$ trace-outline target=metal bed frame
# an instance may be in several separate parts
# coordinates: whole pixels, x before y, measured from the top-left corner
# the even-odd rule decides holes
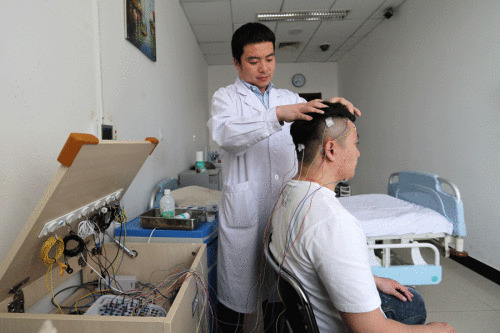
[[[440,265],[440,252],[438,246],[442,249],[445,257],[449,257],[450,251],[459,256],[466,256],[467,254],[464,250],[464,238],[466,232],[463,209],[460,192],[457,186],[451,182],[436,175],[426,173],[410,171],[403,171],[389,175],[388,194],[396,198],[400,199],[432,209],[447,218],[453,225],[452,234],[439,233],[407,234],[396,236],[379,236],[367,237],[372,272],[378,276],[391,278],[405,285],[418,285],[439,284],[442,278],[442,269]],[[410,249],[412,265],[392,265],[391,249]],[[428,264],[420,253],[420,248],[430,248],[434,254],[434,264]],[[451,190],[451,194],[443,190],[442,184],[446,184]],[[380,258],[375,255],[375,250],[381,250]]]

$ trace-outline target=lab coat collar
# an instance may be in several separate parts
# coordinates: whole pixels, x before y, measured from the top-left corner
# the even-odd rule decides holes
[[[247,87],[239,77],[236,78],[235,84],[237,91],[240,95],[244,96],[244,102],[248,105],[260,111],[266,111],[265,107],[255,94]],[[270,109],[277,106],[277,105],[281,105],[280,102],[282,95],[278,89],[273,86],[269,93],[269,105]]]

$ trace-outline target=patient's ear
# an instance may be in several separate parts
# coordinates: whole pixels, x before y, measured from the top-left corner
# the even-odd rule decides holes
[[[336,156],[336,153],[337,147],[333,140],[328,140],[330,141],[325,142],[323,146],[325,159],[327,159],[331,161],[333,161]]]

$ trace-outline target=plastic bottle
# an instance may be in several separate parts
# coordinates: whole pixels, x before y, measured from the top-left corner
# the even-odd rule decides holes
[[[202,151],[198,151],[196,154],[196,161],[195,168],[197,173],[205,173],[206,171],[204,158],[203,160],[203,153]]]
[[[189,212],[185,212],[185,213],[174,216],[174,218],[181,219],[189,219],[191,218],[191,214]]]
[[[161,198],[160,203],[160,214],[162,217],[169,218],[173,218],[175,214],[175,202],[174,198],[170,195],[170,190],[165,188],[164,192],[164,196]]]

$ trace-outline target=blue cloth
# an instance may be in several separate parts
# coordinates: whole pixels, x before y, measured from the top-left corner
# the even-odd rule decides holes
[[[405,303],[394,296],[383,293],[379,291],[379,294],[382,302],[381,307],[387,318],[409,325],[417,325],[424,324],[426,320],[426,310],[423,298],[415,289],[409,287],[410,292],[414,295],[411,302],[407,301]]]
[[[245,86],[249,88],[259,99],[262,102],[266,109],[269,109],[269,91],[274,87],[272,82],[270,83],[263,95],[262,93],[258,87],[251,84],[242,80]]]

